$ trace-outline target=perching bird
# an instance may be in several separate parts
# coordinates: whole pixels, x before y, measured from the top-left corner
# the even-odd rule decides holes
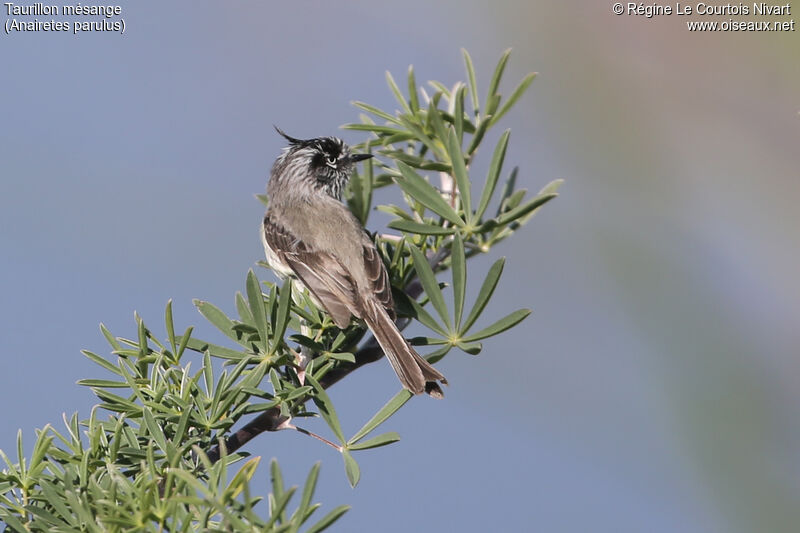
[[[394,306],[388,274],[375,245],[358,220],[341,201],[341,193],[355,164],[372,156],[368,154],[353,154],[343,141],[332,136],[303,140],[294,138],[275,128],[289,143],[273,165],[267,188],[269,206],[264,217],[262,237],[268,263],[282,277],[289,276],[308,290],[317,303],[330,315],[337,326],[343,329],[350,324],[352,316],[362,319],[372,332],[404,387],[415,394],[426,392],[435,397],[443,397],[437,381],[447,385],[445,377],[425,360],[409,345],[396,326]]]

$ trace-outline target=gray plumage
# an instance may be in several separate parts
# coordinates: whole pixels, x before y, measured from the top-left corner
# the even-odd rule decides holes
[[[427,392],[436,398],[443,396],[437,381],[447,385],[446,378],[411,348],[395,325],[394,305],[388,274],[376,247],[357,219],[341,201],[341,193],[356,162],[371,156],[363,154],[353,154],[344,142],[334,136],[305,140],[295,139],[278,130],[290,143],[274,163],[267,189],[269,206],[264,218],[262,235],[267,261],[280,276],[290,276],[307,289],[319,305],[325,309],[339,328],[347,328],[353,316],[364,320],[380,345],[404,387],[416,394]]]

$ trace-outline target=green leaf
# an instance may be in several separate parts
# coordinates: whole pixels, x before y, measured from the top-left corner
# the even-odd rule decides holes
[[[238,336],[234,330],[234,322],[228,317],[218,308],[209,302],[196,299],[193,302],[195,306],[202,315],[218,329],[224,334],[235,341],[239,341]]]
[[[306,531],[306,533],[318,533],[325,530],[350,509],[350,506],[342,505],[335,508],[326,515],[319,521]]]
[[[251,268],[247,274],[246,289],[249,306],[254,322],[259,334],[260,346],[264,353],[269,353],[268,344],[267,342],[268,338],[267,323],[263,297],[259,282]]]
[[[202,372],[206,393],[209,398],[213,395],[214,389],[214,381],[213,368],[211,362],[210,355],[207,351],[203,355],[203,363]]]
[[[470,56],[466,49],[462,48],[461,50],[464,60],[468,76],[469,87],[473,110],[475,116],[478,116],[480,112],[479,107],[479,98],[474,67]]]
[[[238,360],[253,355],[246,352],[242,352],[232,349],[224,347],[184,335],[178,338],[182,345],[185,343],[185,347],[193,351],[201,353],[208,351],[212,356],[223,359]]]
[[[23,442],[23,434],[21,429],[18,429],[17,436],[17,445],[18,463],[20,471],[20,477],[24,479],[27,477],[27,472],[26,461],[24,453]]]
[[[448,150],[453,170],[453,175],[459,190],[462,208],[464,212],[466,220],[472,220],[471,201],[471,195],[469,179],[466,168],[460,144],[454,129],[448,129]]]
[[[557,194],[551,193],[537,196],[524,204],[502,214],[495,219],[495,222],[499,225],[506,225],[529,214],[551,200],[558,196]]]
[[[532,82],[536,75],[536,73],[529,73],[512,93],[508,100],[500,109],[497,113],[493,115],[489,122],[491,126],[501,119],[510,109],[528,88]]]
[[[389,126],[370,124],[353,123],[343,125],[341,129],[373,132],[377,134],[401,135],[406,133],[404,130],[395,128]]]
[[[432,337],[418,336],[407,340],[413,346],[438,346],[449,343],[449,341],[445,339],[436,338]]]
[[[272,487],[272,493],[274,500],[270,506],[270,515],[274,517],[276,513],[275,512],[274,501],[280,500],[284,494],[284,483],[282,474],[278,463],[276,459],[272,459],[270,463],[270,475]],[[278,520],[282,523],[286,523],[286,518],[285,513],[281,512]]]
[[[428,82],[430,86],[435,89],[449,99],[451,97],[451,93],[449,89],[444,85],[440,82],[432,80]]]
[[[21,522],[16,516],[6,509],[0,506],[0,519],[16,531],[27,531],[30,529],[26,525]]]
[[[402,179],[398,177],[394,179],[402,189],[410,196],[421,203],[432,211],[456,225],[463,226],[463,221],[437,190],[405,163],[398,161],[397,165],[402,175]]]
[[[505,50],[496,67],[490,83],[487,98],[487,107],[485,111],[487,115],[494,115],[500,100],[499,98],[494,98],[496,95],[499,96],[497,92],[502,76],[511,52],[511,48]]]
[[[139,358],[142,359],[148,356],[150,351],[148,344],[148,339],[146,327],[143,321],[136,311],[134,314],[137,324],[138,338]],[[140,367],[140,371],[141,370],[146,367]]]
[[[54,437],[47,434],[50,428],[49,424],[41,431],[37,432],[37,440],[34,446],[34,449],[31,456],[31,463],[30,465],[31,469],[36,469],[42,462],[49,451]]]
[[[522,309],[514,312],[499,320],[493,324],[476,333],[470,335],[462,339],[463,342],[468,343],[496,335],[513,327],[527,317],[532,312],[528,309]]]
[[[90,387],[115,388],[126,388],[129,386],[127,382],[122,382],[110,380],[96,379],[82,379],[77,382],[78,385]]]
[[[413,66],[410,65],[408,69],[408,88],[410,104],[411,111],[416,114],[419,110],[419,104],[417,92],[417,87],[414,74]]]
[[[428,112],[427,115],[433,129],[436,137],[441,143],[446,144],[447,132],[441,114],[442,112],[437,108],[438,99],[434,98],[429,102]]]
[[[347,446],[352,448],[355,443],[356,443],[379,426],[401,408],[413,395],[410,391],[403,389],[393,397],[347,442]]]
[[[261,459],[261,456],[255,456],[246,462],[233,477],[225,490],[224,499],[231,501],[238,497],[239,495],[244,489],[246,485],[252,478],[256,471]]]
[[[105,326],[102,322],[100,326],[101,331],[104,336],[109,344],[110,344],[115,351],[121,349],[121,345],[117,340]]]
[[[81,350],[82,354],[94,362],[113,373],[121,376],[122,374],[118,368],[114,365],[100,356],[94,353],[87,350]]]
[[[457,230],[452,227],[443,227],[436,225],[427,224],[401,219],[392,220],[388,225],[388,227],[411,234],[428,235],[447,235],[452,234]]]
[[[283,397],[283,401],[290,401],[300,397],[304,396],[310,392],[314,388],[310,386],[303,386],[297,388],[293,390]]]
[[[398,143],[415,139],[415,135],[413,133],[404,131],[392,134],[386,134],[379,140],[383,146],[389,146]],[[381,178],[386,175],[380,175],[375,179],[376,187],[383,186],[389,184]]]
[[[510,130],[506,130],[501,136],[496,146],[490,165],[486,181],[476,213],[476,219],[479,219],[483,216],[494,193],[499,176],[501,172],[510,135]]]
[[[366,170],[361,179],[362,189],[362,201],[361,199],[363,213],[361,218],[363,225],[366,225],[369,215],[372,203],[374,172],[374,160],[370,158],[364,164]],[[367,142],[366,153],[371,154],[371,148],[369,143]]]
[[[461,126],[464,133],[474,134],[477,128],[470,120],[466,113],[463,109],[463,101],[461,105],[462,109],[462,122]],[[441,116],[444,121],[454,126],[455,127],[456,120],[455,120],[454,116],[449,113],[442,111]],[[461,90],[466,90],[462,85]]]
[[[175,356],[178,357],[177,350],[178,352],[178,347],[175,334],[174,327],[172,308],[172,301],[173,300],[169,299],[166,306],[165,313],[165,326],[168,337],[169,342]]]
[[[462,317],[466,288],[466,261],[463,242],[460,234],[456,233],[452,246],[451,258],[451,262],[453,286],[454,312],[454,324],[456,329],[458,329]]]
[[[188,343],[191,338],[191,335],[193,331],[193,326],[188,326],[183,335],[178,339],[179,343],[178,350],[175,356],[178,359],[180,359],[185,351]]]
[[[276,497],[272,503],[271,508],[271,516],[269,521],[264,526],[264,531],[273,531],[272,527],[275,522],[280,520],[283,525],[287,523],[285,511],[290,500],[296,491],[296,487],[292,487],[279,498]],[[287,531],[286,526],[275,530],[276,531],[284,532]],[[240,529],[232,528],[233,531],[244,531],[247,527],[241,527]]]
[[[383,111],[376,107],[366,103],[358,101],[355,101],[351,104],[363,110],[373,114],[385,120],[399,125],[401,123],[395,117],[388,113]]]
[[[339,420],[332,402],[325,390],[314,377],[306,373],[306,379],[315,390],[315,394],[312,399],[320,411],[320,413],[341,443],[345,443],[345,438]]]
[[[426,355],[425,358],[429,363],[433,364],[437,362],[443,358],[452,348],[452,344],[448,344],[438,349],[431,353]]]
[[[477,355],[482,349],[482,344],[479,342],[470,343],[458,342],[457,347],[469,354],[473,355]]]
[[[538,195],[557,194],[559,187],[564,183],[564,179],[557,179],[552,181],[543,187],[538,193]]]
[[[143,416],[145,424],[150,435],[162,451],[167,451],[167,442],[166,437],[161,428],[158,424],[150,409],[145,408],[143,411]]]
[[[451,167],[447,164],[435,161],[399,150],[382,150],[380,153],[395,160],[401,161],[412,167],[420,169],[441,172],[449,172]]]
[[[303,490],[300,503],[292,518],[298,517],[303,522],[307,511],[311,505],[312,498],[315,491],[318,479],[320,467],[320,462],[316,462],[312,467],[307,477]]]
[[[486,132],[490,126],[490,122],[491,116],[487,115],[484,120],[479,123],[477,128],[473,136],[467,149],[467,154],[471,156],[474,154],[481,142]]]
[[[463,142],[464,124],[464,103],[466,87],[462,85],[457,92],[455,97],[454,118],[454,127],[459,144],[460,146]]]
[[[492,295],[496,287],[504,267],[505,258],[499,258],[492,266],[487,274],[471,311],[464,323],[461,325],[460,334],[466,333],[483,311]]]
[[[344,461],[345,469],[348,480],[352,488],[355,488],[360,479],[360,467],[347,449],[343,447],[342,452]]]
[[[438,155],[442,155],[442,151],[430,137],[416,124],[403,115],[399,118],[404,127],[414,134],[416,140],[421,142],[432,152]]]
[[[504,185],[500,195],[500,204],[498,207],[496,215],[499,216],[504,211],[504,206],[508,201],[511,196],[515,193],[516,181],[518,173],[518,167],[514,167],[511,172]]]
[[[44,480],[39,481],[43,494],[49,505],[52,505],[58,514],[73,527],[78,525],[74,516],[64,502],[64,498],[59,494],[64,488],[58,489],[52,484]],[[25,531],[23,529],[19,531]]]
[[[291,307],[291,303],[292,281],[288,278],[281,288],[279,296],[277,314],[273,336],[272,349],[268,352],[273,355],[280,345],[284,335],[289,319]]]
[[[345,352],[326,352],[325,355],[330,358],[338,361],[342,361],[350,363],[355,363],[355,356],[353,353]]]
[[[452,330],[452,323],[439,285],[425,255],[414,245],[409,242],[409,248],[411,252],[415,269],[425,292],[429,298],[433,306],[443,321],[448,331]]]
[[[413,115],[412,111],[397,85],[394,79],[389,71],[386,71],[386,81],[398,102],[406,113]]]
[[[419,303],[414,300],[409,299],[409,305],[411,306],[413,313],[408,313],[415,318],[421,323],[433,331],[434,331],[445,337],[449,336],[447,330],[438,324],[431,314],[428,313]]]
[[[187,429],[190,416],[192,413],[191,409],[187,408],[183,410],[183,411],[177,425],[176,426],[173,439],[174,442],[182,443]]]
[[[348,445],[348,449],[353,450],[361,450],[375,448],[387,445],[399,441],[401,436],[395,432],[388,432],[363,441],[357,444],[352,445]]]

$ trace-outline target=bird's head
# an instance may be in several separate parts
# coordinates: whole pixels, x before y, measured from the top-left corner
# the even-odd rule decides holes
[[[341,192],[357,162],[370,158],[372,154],[352,154],[349,146],[340,139],[335,137],[322,137],[303,140],[292,137],[276,127],[277,132],[286,139],[289,143],[273,169],[273,176],[279,174],[281,178],[291,180],[299,185],[298,181],[302,180],[303,185],[322,191],[338,200],[341,196]]]

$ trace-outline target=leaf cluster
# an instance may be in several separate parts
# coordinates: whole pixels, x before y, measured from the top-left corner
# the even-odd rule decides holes
[[[175,328],[171,303],[167,304],[164,322],[166,339],[158,339],[137,314],[135,338],[117,337],[100,325],[111,351],[107,357],[86,350],[82,353],[108,375],[79,381],[100,399],[88,420],[65,419],[66,434],[48,426],[38,432],[31,458],[24,457],[20,433],[16,462],[0,452],[7,465],[0,475],[0,517],[11,531],[300,531],[323,531],[348,509],[340,505],[312,525],[308,520],[320,505],[312,502],[320,465],[312,467],[293,513],[287,509],[298,488],[286,489],[276,460],[271,465],[272,491],[266,499],[267,516],[261,516],[256,507],[263,498],[251,495],[251,480],[260,461],[238,449],[259,432],[289,430],[315,438],[341,453],[347,478],[354,487],[362,475],[355,456],[363,450],[392,444],[401,438],[393,431],[376,434],[376,430],[411,398],[411,392],[400,390],[350,437],[344,433],[339,415],[326,389],[361,366],[383,355],[364,325],[356,321],[340,330],[306,293],[293,290],[291,284],[262,283],[251,269],[247,275],[244,292],[235,294],[235,317],[209,302],[195,301],[196,308],[226,339],[222,345],[197,338],[191,327],[180,333]],[[490,130],[511,109],[534,79],[530,73],[505,100],[498,91],[510,52],[498,61],[484,101],[480,102],[472,59],[464,50],[467,82],[448,88],[440,82],[429,82],[430,93],[416,84],[413,68],[407,73],[408,94],[404,95],[389,73],[386,78],[400,108],[391,113],[362,102],[354,104],[365,112],[360,123],[343,126],[370,134],[360,148],[375,153],[352,178],[345,193],[349,207],[365,223],[373,208],[373,189],[397,183],[405,204],[377,206],[394,217],[388,226],[400,234],[374,236],[390,276],[401,329],[416,320],[430,333],[409,340],[434,363],[456,348],[473,356],[483,350],[482,341],[517,325],[531,312],[524,308],[477,326],[501,278],[505,259],[498,258],[483,277],[475,301],[467,305],[467,261],[512,235],[555,195],[560,182],[552,182],[529,199],[525,188],[517,188],[517,168],[501,180],[511,132],[503,131],[494,147],[482,189],[474,192],[470,168]],[[320,417],[328,427],[328,436],[318,435],[298,424],[309,417]],[[449,270],[449,283],[440,282],[438,276]],[[246,417],[251,422],[236,430]]]

